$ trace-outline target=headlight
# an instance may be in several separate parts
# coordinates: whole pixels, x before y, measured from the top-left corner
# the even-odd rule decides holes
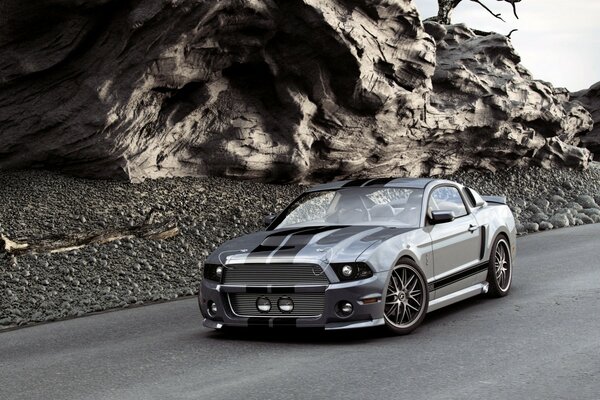
[[[350,265],[344,265],[341,270],[343,276],[348,278],[352,276],[354,272],[354,268]]]
[[[224,267],[222,265],[216,264],[205,264],[203,268],[203,277],[204,279],[208,279],[214,281],[221,282],[223,275],[224,271]]]
[[[373,272],[367,264],[363,263],[339,263],[337,264],[331,264],[332,267],[340,281],[348,281],[361,279],[365,279],[373,276]]]

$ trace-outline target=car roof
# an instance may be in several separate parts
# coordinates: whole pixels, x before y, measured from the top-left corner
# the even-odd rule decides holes
[[[454,182],[446,180],[430,178],[373,178],[369,179],[361,179],[337,181],[333,182],[316,185],[308,189],[308,192],[311,192],[327,190],[332,190],[349,187],[379,187],[402,188],[413,188],[424,189],[429,183],[454,183]]]

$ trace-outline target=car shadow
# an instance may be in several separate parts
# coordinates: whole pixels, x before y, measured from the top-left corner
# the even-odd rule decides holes
[[[363,343],[367,341],[390,337],[392,336],[382,327],[353,329],[337,331],[326,331],[322,329],[314,328],[231,328],[209,332],[205,337],[219,341],[234,341],[263,342],[289,344],[328,344],[332,345],[341,344]]]

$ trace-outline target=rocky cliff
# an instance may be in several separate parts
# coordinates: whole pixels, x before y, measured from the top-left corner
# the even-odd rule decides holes
[[[592,131],[582,136],[581,141],[582,145],[584,146],[594,153],[594,157],[596,161],[600,160],[600,82],[597,82],[588,89],[573,93],[573,99],[580,101],[591,114],[594,122],[594,127]]]
[[[57,168],[86,176],[138,179],[180,175],[218,175],[274,181],[308,182],[363,175],[415,175],[449,173],[464,165],[490,169],[529,164],[586,167],[591,153],[578,146],[580,136],[592,128],[592,119],[580,104],[569,101],[569,93],[533,79],[523,67],[509,40],[501,35],[476,33],[463,26],[442,26],[428,21],[424,27],[410,0],[292,0],[270,1],[246,0],[201,1],[183,0],[58,0],[28,2],[5,0],[0,6],[3,23],[0,27],[0,169],[35,167]]]

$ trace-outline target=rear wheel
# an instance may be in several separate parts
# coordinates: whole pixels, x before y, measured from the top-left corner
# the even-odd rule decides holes
[[[396,334],[401,335],[408,334],[418,327],[424,319],[427,309],[429,300],[426,281],[422,272],[418,266],[412,260],[404,259],[392,269],[385,296],[384,319],[387,327]]]
[[[490,286],[489,287],[488,295],[491,297],[502,297],[507,295],[510,289],[512,281],[512,260],[510,252],[510,248],[507,240],[504,236],[500,236],[496,240],[493,245],[488,267],[488,273],[487,280]]]

